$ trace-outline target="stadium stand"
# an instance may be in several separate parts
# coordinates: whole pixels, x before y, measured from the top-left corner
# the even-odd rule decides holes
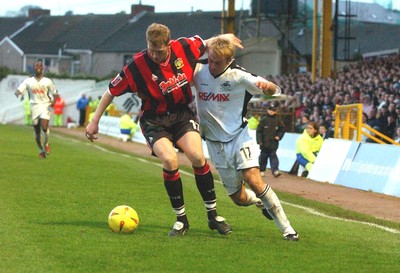
[[[318,79],[312,84],[310,73],[302,73],[270,77],[267,78],[281,86],[285,94],[292,98],[281,104],[284,112],[295,111],[296,122],[295,127],[301,128],[301,118],[305,116],[311,121],[326,125],[328,129],[331,128],[335,119],[334,112],[336,105],[347,105],[357,103],[362,103],[362,98],[367,97],[371,99],[372,103],[372,108],[377,112],[372,116],[378,120],[381,126],[377,129],[382,133],[388,137],[393,138],[394,132],[394,128],[400,124],[400,58],[398,54],[379,58],[371,60],[367,59],[357,63],[346,65],[344,69],[338,72],[337,79]]]

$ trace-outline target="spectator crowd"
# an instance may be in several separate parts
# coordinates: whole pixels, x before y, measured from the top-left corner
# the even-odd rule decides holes
[[[391,55],[382,57],[362,61],[357,63],[347,65],[337,73],[336,79],[330,78],[325,79],[317,78],[315,82],[312,82],[310,73],[302,73],[278,76],[274,77],[270,76],[266,78],[282,87],[285,94],[292,98],[285,101],[281,104],[282,111],[295,112],[296,119],[295,130],[296,133],[303,133],[306,126],[309,122],[315,122],[327,128],[327,137],[333,136],[334,113],[335,105],[345,105],[357,103],[362,103],[363,107],[364,119],[368,125],[389,137],[394,139],[398,127],[400,126],[400,55]]]

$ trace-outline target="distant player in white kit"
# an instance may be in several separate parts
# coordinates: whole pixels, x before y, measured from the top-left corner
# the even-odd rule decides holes
[[[31,107],[31,113],[34,129],[36,142],[39,149],[39,156],[46,159],[46,155],[50,154],[51,149],[49,142],[49,122],[51,115],[51,109],[54,105],[58,95],[58,92],[52,80],[43,76],[43,65],[42,61],[36,61],[34,64],[35,75],[23,81],[15,92],[16,97],[23,95],[27,92],[29,96]],[[43,133],[43,142],[42,140],[41,133]]]
[[[242,206],[248,206],[253,204],[264,207],[263,214],[268,218],[274,221],[282,233],[285,240],[298,241],[298,235],[289,222],[277,196],[270,186],[264,183],[259,171],[258,154],[258,149],[249,134],[245,117],[248,103],[253,94],[279,95],[281,91],[278,86],[258,76],[251,74],[236,64],[233,58],[234,52],[234,44],[223,37],[218,36],[213,38],[208,47],[208,59],[197,64],[193,82],[196,89],[196,101],[201,133],[206,142],[210,158],[217,170],[227,192],[235,204]],[[243,182],[247,182],[252,190],[246,189]]]

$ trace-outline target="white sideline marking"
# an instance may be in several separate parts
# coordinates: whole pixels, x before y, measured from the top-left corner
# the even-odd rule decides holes
[[[281,200],[281,203],[290,206],[303,210],[311,214],[322,217],[334,220],[349,222],[361,224],[380,229],[387,232],[399,235],[400,231],[396,229],[390,228],[373,223],[354,220],[342,218],[325,214],[318,211],[314,209],[291,203],[287,202]],[[129,158],[135,159],[142,162],[149,164],[157,165],[162,167],[162,164],[154,162],[152,162],[142,158],[137,158],[133,156],[126,154],[114,152],[100,146],[89,143],[84,143],[87,145],[91,145],[91,146],[100,150],[111,154],[123,156]],[[194,174],[181,170],[180,169],[180,173],[194,178]],[[69,138],[65,138],[59,135],[56,137],[73,142],[80,142]],[[222,184],[221,180],[215,180],[216,183]]]
[[[348,222],[357,223],[369,226],[378,228],[391,233],[398,234],[400,233],[400,231],[395,229],[390,228],[373,223],[366,222],[348,219],[332,216],[319,212],[314,209],[290,203],[283,201],[280,202],[284,204],[293,207],[300,209],[301,209],[311,214],[322,217],[330,219],[343,221]]]

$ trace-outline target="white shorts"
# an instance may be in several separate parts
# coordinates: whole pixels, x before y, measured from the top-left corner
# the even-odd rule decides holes
[[[225,143],[220,142],[206,141],[208,151],[211,161],[215,167],[229,196],[237,192],[242,188],[243,178],[242,170],[253,167],[259,167],[258,156],[259,158],[259,148],[255,145],[253,140],[249,134],[246,126],[232,141]]]
[[[50,103],[42,103],[38,104],[31,104],[31,114],[33,122],[33,124],[35,124],[36,125],[40,117],[40,119],[43,119],[50,120],[51,114],[51,110]]]

